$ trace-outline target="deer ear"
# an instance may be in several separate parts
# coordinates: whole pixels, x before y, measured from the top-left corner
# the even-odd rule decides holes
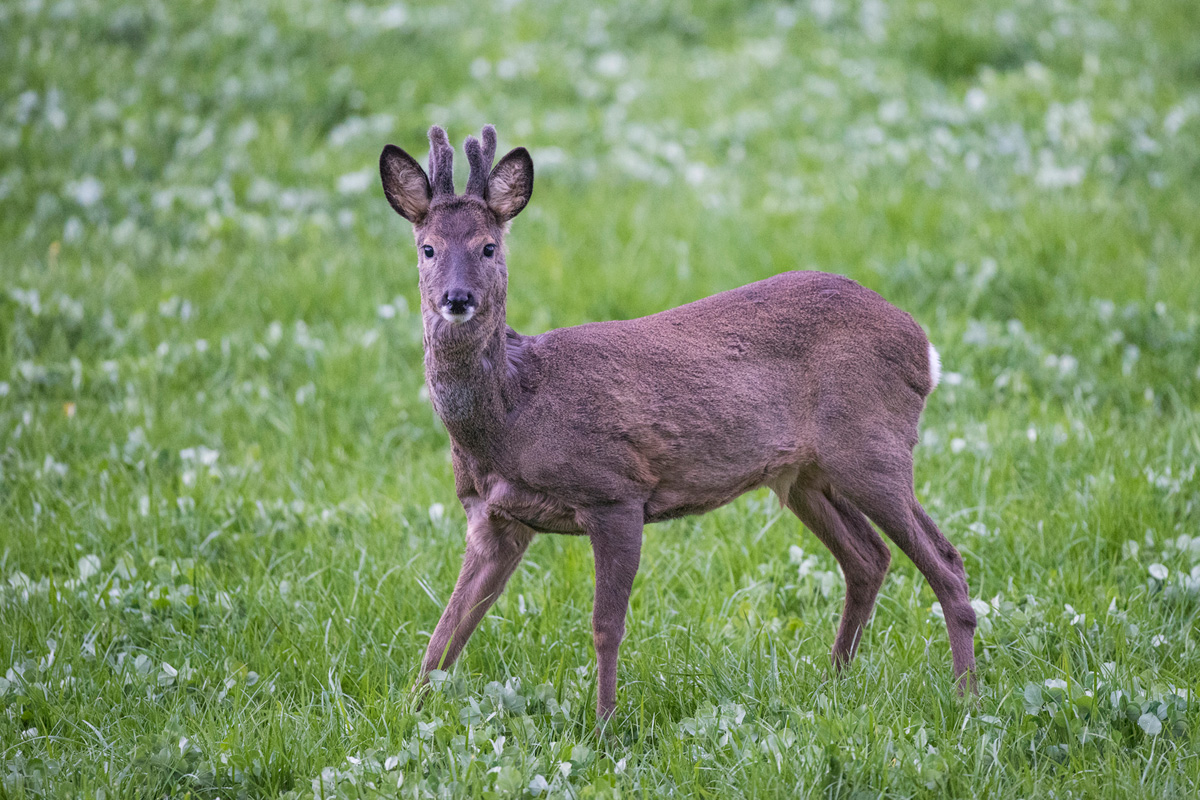
[[[428,179],[424,171],[418,163],[402,149],[390,144],[383,149],[380,159],[380,171],[384,192],[394,210],[414,224],[419,224],[427,214],[432,193]]]
[[[487,184],[486,200],[489,207],[504,224],[516,216],[527,205],[532,193],[534,175],[532,158],[524,147],[518,147],[506,154],[490,173]]]

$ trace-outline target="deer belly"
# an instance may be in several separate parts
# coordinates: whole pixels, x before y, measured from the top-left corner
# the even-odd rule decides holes
[[[806,465],[812,462],[814,456],[804,448],[793,446],[777,447],[772,455],[754,463],[738,462],[733,458],[698,458],[685,469],[677,462],[672,469],[659,472],[660,476],[669,475],[669,478],[660,478],[645,506],[646,522],[652,522],[705,513],[727,504],[746,492],[766,485],[778,493],[781,488],[791,484]]]
[[[743,477],[737,482],[713,485],[659,487],[645,504],[645,517],[647,523],[706,513],[727,504],[746,492],[771,482],[772,476],[764,471]]]

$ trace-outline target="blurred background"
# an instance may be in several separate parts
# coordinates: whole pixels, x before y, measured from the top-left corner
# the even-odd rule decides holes
[[[502,147],[529,146],[537,167],[537,198],[513,236],[513,323],[524,330],[646,313],[789,268],[819,268],[851,273],[921,313],[1020,320],[1028,326],[1062,326],[1094,299],[1173,301],[1182,309],[1198,300],[1192,253],[1200,51],[1195,4],[1169,1],[1138,9],[1121,2],[1029,3],[838,2],[381,4],[308,2],[136,4],[32,1],[5,5],[5,167],[0,184],[8,278],[16,285],[57,270],[63,291],[85,285],[129,336],[168,317],[127,325],[148,300],[191,299],[199,332],[216,312],[318,324],[333,316],[355,318],[397,295],[413,300],[413,256],[404,226],[380,202],[374,158],[387,141],[424,156],[426,127],[442,123],[456,144],[487,121],[498,125]],[[225,286],[217,304],[188,296]]]
[[[941,352],[946,374],[928,409],[918,455],[918,494],[964,552],[974,591],[997,613],[982,622],[980,652],[997,720],[1055,713],[1020,706],[1021,687],[1129,658],[1145,691],[1195,669],[1196,546],[1200,438],[1200,4],[1187,0],[683,2],[679,0],[436,2],[14,0],[0,4],[0,565],[0,653],[46,679],[70,663],[82,694],[0,695],[4,752],[59,759],[89,787],[106,751],[78,721],[86,718],[129,753],[167,751],[162,788],[201,764],[260,765],[263,791],[295,787],[378,739],[401,743],[417,720],[400,698],[456,573],[463,523],[452,490],[447,440],[424,395],[411,226],[392,212],[379,190],[377,155],[390,141],[425,161],[428,125],[443,124],[455,145],[490,121],[498,127],[501,151],[526,145],[537,168],[533,198],[509,234],[509,323],[522,332],[650,313],[794,268],[849,274],[917,317]],[[707,517],[657,527],[646,540],[651,578],[640,578],[625,661],[630,707],[673,725],[745,681],[737,657],[767,629],[793,661],[797,707],[808,707],[840,605],[835,563],[761,494]],[[591,556],[577,543],[543,537],[464,659],[468,692],[508,675],[588,693]],[[871,681],[918,680],[895,691],[907,713],[934,703],[919,676],[947,668],[948,653],[929,591],[900,558],[884,591],[886,615],[912,646],[872,633],[863,648]],[[1141,758],[1135,725],[1129,753],[1108,764],[1111,786],[1182,785]],[[662,674],[695,641],[717,643],[687,680]],[[1068,647],[1080,612],[1108,620],[1081,651]],[[777,703],[790,696],[760,681],[739,703]],[[174,691],[213,692],[239,686],[198,711]],[[266,678],[292,724],[266,713]],[[588,701],[563,716],[585,731]],[[150,768],[118,756],[128,781]],[[705,777],[712,792],[740,772]],[[671,608],[696,622],[681,634]],[[1114,598],[1128,618],[1103,617]]]

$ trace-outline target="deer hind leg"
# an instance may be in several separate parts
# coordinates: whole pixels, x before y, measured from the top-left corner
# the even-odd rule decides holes
[[[839,491],[888,535],[914,563],[929,583],[942,606],[951,648],[955,675],[959,678],[961,688],[974,687],[974,638],[976,615],[970,604],[969,589],[961,556],[955,547],[946,539],[915,497],[912,486],[911,453],[898,450],[889,454],[876,453],[876,458],[861,460],[851,469],[838,470],[831,478]]]
[[[974,638],[977,620],[969,599],[970,592],[963,560],[959,551],[944,536],[936,524],[914,496],[911,500],[912,511],[926,539],[956,580],[958,600],[956,604],[953,625],[951,615],[946,612],[946,603],[942,601],[954,662],[955,674],[960,680],[960,687],[976,691],[975,676]]]
[[[841,567],[847,585],[843,611],[831,657],[834,667],[840,671],[854,659],[866,623],[870,617],[890,563],[890,551],[879,535],[873,530],[864,515],[840,498],[811,487],[797,484],[789,490],[786,504],[832,553]]]

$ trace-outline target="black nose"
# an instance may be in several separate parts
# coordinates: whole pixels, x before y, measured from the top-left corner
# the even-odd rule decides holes
[[[444,293],[441,303],[442,307],[451,313],[456,315],[465,313],[476,306],[474,295],[469,291],[461,289],[453,289]]]

